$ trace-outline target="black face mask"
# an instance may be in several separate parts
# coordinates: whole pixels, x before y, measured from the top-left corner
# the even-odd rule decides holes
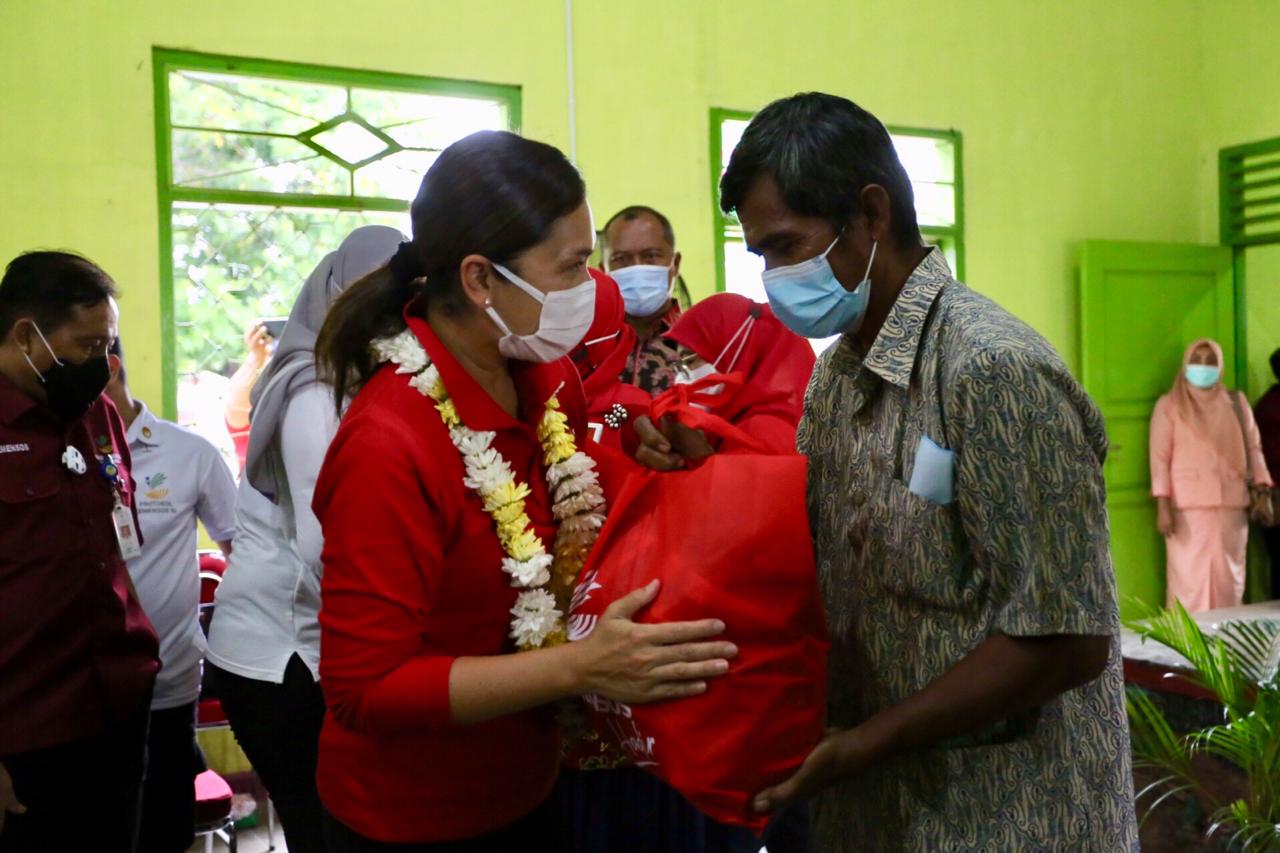
[[[28,363],[37,374],[44,386],[49,407],[66,423],[80,419],[104,391],[110,379],[110,368],[106,355],[90,358],[78,364],[63,361],[58,358],[37,326],[36,330],[45,346],[54,360],[54,364],[41,375],[27,356]]]

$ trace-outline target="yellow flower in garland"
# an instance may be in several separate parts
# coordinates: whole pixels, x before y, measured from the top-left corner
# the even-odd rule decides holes
[[[524,501],[520,501],[508,503],[495,509],[490,509],[486,504],[486,510],[489,511],[496,524],[500,526],[518,524],[523,527],[529,523],[528,517],[525,513]]]
[[[492,513],[501,508],[514,504],[520,504],[523,511],[523,502],[531,493],[527,484],[517,482],[512,480],[503,483],[486,499],[484,508],[488,512]]]
[[[533,530],[526,528],[510,539],[505,549],[512,558],[518,561],[525,561],[545,551],[544,547],[540,539]]]
[[[547,401],[544,416],[539,424],[537,432],[544,450],[544,463],[548,465],[561,463],[572,457],[577,450],[572,434],[567,428],[568,418],[559,409],[559,400],[554,396]]]
[[[517,506],[518,514],[513,518],[507,521],[497,521],[495,516],[497,533],[504,547],[517,542],[520,536],[528,532],[531,525],[531,521],[525,512],[523,506]]]
[[[451,428],[459,426],[461,422],[455,406],[451,398],[445,398],[438,401],[436,407],[446,425]]]

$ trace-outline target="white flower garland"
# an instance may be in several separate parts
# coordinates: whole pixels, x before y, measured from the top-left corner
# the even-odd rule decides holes
[[[511,637],[522,650],[564,643],[569,638],[564,617],[578,576],[605,520],[606,504],[592,458],[577,449],[556,395],[548,399],[537,430],[542,450],[553,515],[559,524],[552,555],[538,537],[524,508],[529,486],[517,483],[510,465],[492,445],[496,433],[472,431],[463,424],[438,372],[414,333],[407,328],[395,336],[375,340],[371,347],[379,361],[395,363],[397,374],[409,374],[409,385],[434,401],[465,466],[464,484],[482,499],[485,511],[493,518],[497,535],[505,553],[501,568],[511,577],[511,585],[521,590],[512,609]]]

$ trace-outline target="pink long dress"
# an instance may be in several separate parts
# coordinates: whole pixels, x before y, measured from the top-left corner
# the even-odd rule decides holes
[[[1152,418],[1150,452],[1153,497],[1172,499],[1176,531],[1167,540],[1167,605],[1178,599],[1191,612],[1241,605],[1245,588],[1249,494],[1246,478],[1245,452],[1251,456],[1255,479],[1261,485],[1270,485],[1258,430],[1247,401],[1240,399],[1245,428],[1243,434],[1228,392],[1221,384],[1202,390],[1190,385],[1181,372],[1172,390],[1159,399]],[[1222,364],[1222,353],[1212,341],[1198,341],[1188,349],[1184,365],[1200,344],[1210,344]]]

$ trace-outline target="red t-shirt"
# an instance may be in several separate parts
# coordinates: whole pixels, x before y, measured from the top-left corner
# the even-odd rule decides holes
[[[100,397],[82,419],[68,425],[0,374],[0,756],[50,747],[93,736],[108,723],[134,714],[149,697],[159,665],[157,636],[129,585],[126,564],[121,557],[112,522],[114,490],[100,472],[101,459],[110,454],[120,466],[122,501],[132,507],[133,483],[128,473],[131,460],[122,421],[108,398]],[[76,473],[63,462],[68,447],[75,447],[84,463],[84,473]]]
[[[359,393],[344,417],[321,471],[313,504],[324,531],[321,627],[321,681],[329,707],[320,742],[318,788],[324,804],[339,820],[361,834],[385,842],[431,842],[473,837],[514,822],[537,807],[549,794],[557,774],[560,740],[552,709],[544,708],[462,728],[452,722],[448,687],[450,668],[457,656],[489,656],[513,652],[509,612],[517,593],[500,567],[504,553],[478,496],[464,485],[464,464],[431,400],[409,385],[410,378],[385,365]],[[457,363],[424,321],[409,321],[440,373],[464,424],[476,431],[495,431],[494,446],[533,493],[526,501],[529,518],[549,549],[555,532],[535,428],[546,401],[555,391],[580,443],[585,430],[584,404],[578,375],[566,358],[547,365],[511,363],[522,407],[519,421],[506,414]]]

